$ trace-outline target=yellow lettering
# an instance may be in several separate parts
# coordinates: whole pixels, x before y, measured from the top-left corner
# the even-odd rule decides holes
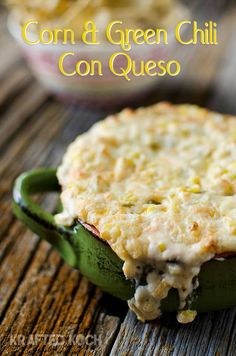
[[[22,28],[22,36],[25,42],[30,45],[34,45],[40,43],[40,40],[39,39],[35,41],[32,41],[28,38],[27,33],[29,26],[33,24],[36,25],[38,25],[38,21],[31,20],[27,22],[26,22]]]
[[[155,31],[152,29],[147,29],[144,34],[144,38],[145,42],[150,43],[148,44],[153,44],[157,43],[155,41]],[[150,40],[153,39],[153,41]]]
[[[188,41],[184,41],[181,36],[180,32],[183,26],[187,24],[191,24],[191,21],[187,20],[185,20],[181,22],[176,26],[175,33],[176,38],[179,43],[186,45],[193,43],[193,40],[191,39]]]
[[[63,44],[68,44],[68,43],[72,44],[76,44],[75,39],[75,34],[73,30],[71,29],[64,29],[63,34]]]
[[[197,27],[197,21],[194,21],[193,24],[193,39],[192,43],[195,44],[196,44],[198,43],[198,33],[200,37],[200,41],[199,41],[201,44],[205,44],[205,35],[204,30]]]
[[[59,68],[61,73],[65,76],[70,77],[75,75],[76,74],[76,70],[72,71],[74,72],[69,73],[65,71],[64,66],[64,62],[65,58],[69,56],[73,56],[75,55],[74,52],[67,52],[65,53],[60,56],[59,63]]]
[[[43,44],[47,45],[52,43],[53,41],[53,32],[48,28],[46,28],[40,32],[40,42]]]
[[[134,43],[138,44],[139,45],[140,45],[144,43],[145,43],[143,38],[144,36],[144,31],[140,29],[138,29],[134,31],[133,38]],[[139,41],[139,39],[141,39],[142,37],[142,40]]]
[[[166,69],[167,73],[171,76],[177,76],[180,72],[181,68],[180,63],[176,60],[172,60],[167,62]],[[175,65],[175,71],[172,71],[171,68],[172,65]]]
[[[166,69],[164,65],[165,65],[165,61],[164,60],[160,60],[159,62],[158,60],[158,68],[162,70],[161,72],[158,72],[158,76],[162,76],[161,77],[165,75],[166,75]]]
[[[118,41],[114,40],[113,36],[112,31],[113,33],[113,27],[118,24],[122,25],[124,23],[121,21],[117,21],[119,20],[111,22],[107,27],[106,31],[106,35],[109,42],[116,45],[120,45],[124,50],[130,50],[131,46],[125,43],[124,35],[122,31],[117,29],[115,30],[114,31],[115,35],[114,37],[118,37],[120,39],[116,40]],[[120,36],[115,36],[117,35],[119,35]]]
[[[128,75],[132,69],[132,61],[129,55],[125,53],[121,52],[116,52],[118,53],[114,53],[110,58],[109,63],[109,67],[112,73],[116,75],[116,76],[123,77],[128,81],[130,81],[130,79],[128,76]],[[120,56],[122,56],[127,60],[127,64],[125,68],[120,67],[120,72],[117,72],[116,67],[115,69],[116,63],[115,64],[116,59]]]
[[[100,61],[96,60],[92,60],[91,63],[90,63],[85,60],[80,60],[76,65],[76,71],[79,76],[88,76],[86,75],[94,76],[95,74],[95,68],[96,70],[96,75],[102,76],[102,65]],[[84,67],[85,69],[82,68]],[[97,66],[97,70],[96,68]]]
[[[92,45],[97,45],[101,43],[97,41],[97,36],[95,35],[99,32],[96,28],[96,26],[94,22],[95,21],[86,21],[84,25],[84,31],[82,35],[82,39],[85,44]],[[88,36],[89,35],[91,35],[91,39],[89,41]]]
[[[155,72],[150,72],[154,69],[156,69],[157,65],[155,61],[151,60],[150,60],[146,62],[145,66],[145,70],[148,76],[153,76],[157,75],[157,74],[156,70]]]
[[[90,75],[93,76],[96,74],[96,75],[98,74],[99,76],[103,76],[102,67],[102,63],[98,60],[92,60],[91,63],[91,71]],[[97,69],[95,68],[97,67]],[[95,70],[96,69],[96,72]]]

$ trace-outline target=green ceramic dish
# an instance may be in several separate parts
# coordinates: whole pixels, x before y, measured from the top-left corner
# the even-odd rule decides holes
[[[123,262],[120,259],[105,242],[101,240],[88,231],[79,223],[70,228],[67,228],[56,224],[53,215],[45,211],[38,205],[33,202],[30,197],[34,194],[50,192],[60,192],[60,187],[57,180],[55,169],[39,169],[41,170],[30,171],[23,174],[16,180],[13,193],[13,207],[15,215],[27,226],[35,233],[55,247],[65,261],[71,266],[77,269],[92,282],[103,290],[120,299],[127,300],[133,296],[135,287],[134,282],[125,279],[122,269]],[[229,257],[223,260],[212,260],[204,264],[199,275],[199,285],[194,294],[188,302],[188,308],[204,311],[216,310],[231,307],[236,305],[236,257]],[[162,302],[162,311],[176,311],[178,308],[178,295],[176,290],[171,290],[167,297]]]

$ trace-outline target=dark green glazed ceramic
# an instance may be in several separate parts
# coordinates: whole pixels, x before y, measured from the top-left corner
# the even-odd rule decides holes
[[[126,300],[130,299],[134,293],[134,283],[126,279],[122,271],[122,266],[123,262],[119,258],[108,245],[88,231],[79,223],[70,228],[66,228],[56,224],[53,215],[45,211],[38,205],[33,202],[30,197],[35,194],[50,192],[60,192],[60,187],[57,180],[55,169],[39,169],[41,170],[30,171],[23,174],[16,180],[13,193],[13,207],[15,215],[27,226],[35,233],[55,247],[65,261],[71,266],[80,270],[82,274],[95,284],[105,291],[116,297]],[[230,257],[222,261],[216,260],[211,260],[203,265],[199,277],[199,286],[192,297],[188,302],[187,307],[193,309],[200,311],[208,311],[231,307],[236,305],[236,257]],[[178,296],[176,290],[171,290],[167,297],[162,303],[162,310],[167,311],[174,311],[178,309]]]

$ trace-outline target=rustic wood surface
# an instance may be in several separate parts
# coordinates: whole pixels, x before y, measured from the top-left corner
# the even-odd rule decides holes
[[[2,355],[50,355],[171,355],[236,355],[236,308],[224,311],[199,315],[194,323],[187,325],[179,325],[172,314],[165,315],[160,320],[145,324],[138,322],[125,303],[106,295],[90,283],[76,271],[65,265],[56,252],[46,243],[26,229],[11,213],[11,190],[14,179],[22,172],[37,167],[57,166],[66,147],[78,134],[86,130],[97,120],[105,116],[109,110],[82,108],[64,104],[50,97],[31,76],[30,72],[20,54],[19,49],[9,35],[6,28],[6,11],[0,8],[0,227],[0,346]],[[212,48],[201,46],[176,48],[175,56],[181,59],[183,70],[181,75],[170,82],[164,81],[160,82],[149,99],[139,105],[161,100],[169,100],[175,102],[191,102],[224,112],[236,114],[236,12],[233,8],[229,11],[224,12],[221,2],[211,1],[211,8],[208,13],[210,17],[215,16],[219,25],[219,46]],[[48,196],[43,201],[45,208],[54,209],[55,197]],[[57,343],[52,339],[44,340],[45,335],[60,336],[64,338]],[[94,335],[93,342],[83,342],[82,335]],[[81,336],[81,342],[75,342],[74,336]],[[37,335],[40,341],[36,342],[31,335]],[[206,15],[204,8],[200,6],[200,13]]]

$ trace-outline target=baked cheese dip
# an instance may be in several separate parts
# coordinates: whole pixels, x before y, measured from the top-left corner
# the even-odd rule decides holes
[[[64,211],[56,216],[57,224],[70,225],[78,220],[94,228],[124,262],[123,269],[126,278],[136,280],[135,294],[128,304],[141,321],[159,318],[161,300],[165,298],[171,288],[177,289],[179,296],[179,311],[176,319],[183,323],[193,321],[197,312],[188,309],[188,301],[193,291],[198,285],[197,277],[203,263],[219,255],[230,252],[236,252],[236,172],[236,118],[216,113],[191,105],[181,105],[175,106],[168,103],[161,103],[134,111],[127,109],[96,124],[87,132],[79,136],[70,146],[57,173],[62,189],[61,199]]]

